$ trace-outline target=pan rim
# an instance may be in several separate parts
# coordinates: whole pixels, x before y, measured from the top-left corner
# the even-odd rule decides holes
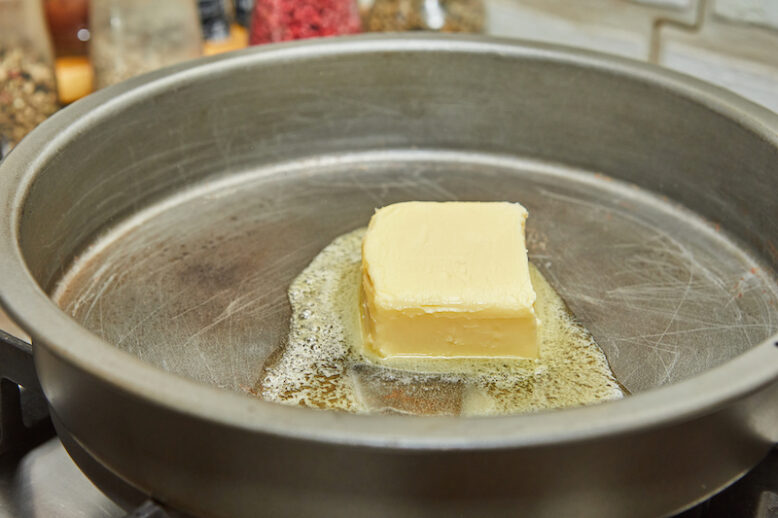
[[[718,367],[676,384],[657,388],[624,399],[593,406],[512,416],[473,418],[447,417],[364,416],[283,406],[203,384],[159,369],[111,345],[76,323],[61,310],[38,285],[25,263],[18,244],[21,210],[37,171],[68,142],[61,132],[67,127],[86,128],[118,105],[129,105],[170,85],[247,64],[285,60],[305,60],[333,54],[401,51],[486,53],[590,66],[601,72],[620,74],[664,88],[673,94],[688,98],[740,123],[778,148],[778,116],[728,91],[681,74],[631,60],[558,46],[482,37],[420,35],[411,37],[397,35],[335,38],[325,42],[301,42],[248,49],[225,56],[206,58],[148,74],[100,91],[55,114],[31,134],[0,165],[0,305],[33,337],[33,341],[64,361],[115,386],[119,390],[180,413],[251,432],[357,446],[429,450],[522,447],[575,442],[671,424],[709,413],[729,402],[744,397],[778,381],[778,334]]]

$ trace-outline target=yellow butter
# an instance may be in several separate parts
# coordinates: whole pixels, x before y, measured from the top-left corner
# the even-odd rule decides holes
[[[535,358],[539,356],[537,337],[539,322],[534,311],[535,294],[530,279],[524,233],[527,210],[519,204],[503,202],[404,202],[380,208],[372,218],[362,244],[362,279],[360,306],[363,339],[366,352],[381,358],[406,357],[476,358],[514,357]]]

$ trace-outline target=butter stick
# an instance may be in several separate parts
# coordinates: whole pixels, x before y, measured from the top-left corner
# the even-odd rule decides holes
[[[443,358],[539,358],[537,338],[539,323],[534,311],[535,293],[530,281],[525,236],[526,209],[519,204],[504,202],[406,202],[383,207],[374,213],[363,241],[360,310],[363,340],[366,354],[385,359],[411,357]]]

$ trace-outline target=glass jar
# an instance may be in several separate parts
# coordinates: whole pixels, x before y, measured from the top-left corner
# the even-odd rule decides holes
[[[256,0],[252,21],[250,40],[251,45],[316,37],[361,33],[361,21],[356,0]]]
[[[23,0],[0,0],[0,156],[4,155],[30,131],[58,109],[56,82],[53,67],[53,53],[44,18],[42,5],[39,1]]]
[[[254,0],[233,0],[234,14],[235,22],[243,27],[248,29],[250,25],[251,14],[254,6]]]
[[[95,88],[101,88],[155,69],[200,56],[202,52],[200,26],[196,3],[190,0],[90,0],[90,21],[91,29],[90,54],[94,71]]]
[[[203,38],[207,41],[216,41],[228,39],[230,34],[230,25],[227,12],[227,8],[232,6],[223,0],[197,0]]]
[[[198,0],[199,13],[204,41],[203,50],[204,55],[213,55],[246,47],[248,43],[248,33],[245,28],[237,23],[231,23],[235,16],[234,6],[230,0]]]
[[[62,104],[68,104],[90,93],[92,88],[93,78],[92,70],[88,57],[88,42],[90,35],[88,20],[89,0],[44,0],[45,13],[53,43],[55,56],[55,70],[58,89],[59,99]]]
[[[87,52],[87,43],[89,38],[88,21],[88,0],[45,0],[44,4],[46,17],[53,42],[56,57],[65,56],[85,56]]]
[[[373,32],[394,32],[418,30],[448,32],[479,33],[484,31],[485,23],[485,6],[483,0],[375,0],[366,18],[366,30]]]

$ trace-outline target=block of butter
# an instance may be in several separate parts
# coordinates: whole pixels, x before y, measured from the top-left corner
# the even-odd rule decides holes
[[[363,241],[360,304],[363,341],[367,353],[385,359],[408,357],[449,358],[539,358],[537,334],[540,323],[534,312],[535,293],[530,281],[525,236],[526,209],[519,204],[503,202],[405,202],[387,206],[377,210],[371,220]]]

